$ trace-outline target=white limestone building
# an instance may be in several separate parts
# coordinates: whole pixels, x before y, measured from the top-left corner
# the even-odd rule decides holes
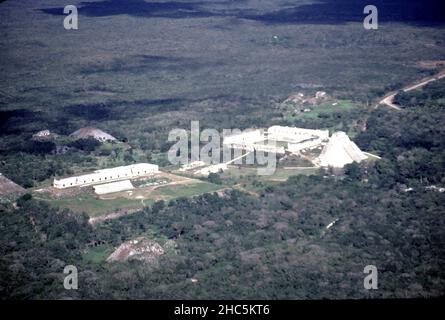
[[[256,151],[272,153],[281,154],[285,154],[285,149],[283,146],[279,146],[272,144],[255,144],[252,148]]]
[[[273,126],[267,129],[267,135],[260,130],[255,130],[244,132],[230,136],[224,138],[224,145],[228,145],[233,148],[246,150],[251,152],[255,150],[262,151],[280,153],[285,153],[286,149],[291,152],[296,152],[300,150],[318,145],[329,139],[329,130],[318,130],[280,126]],[[267,141],[284,142],[288,143],[287,148],[281,145],[274,146],[271,144],[263,144],[260,142]]]
[[[121,180],[123,181],[118,181],[104,184],[94,185],[93,188],[96,194],[101,195],[118,192],[123,191],[131,190],[135,188],[134,187],[131,182],[130,180]]]
[[[314,138],[308,139],[298,143],[288,143],[288,148],[287,150],[291,153],[297,154],[301,152],[302,150],[315,148],[320,146],[326,141],[322,139],[317,137],[318,138]]]
[[[224,137],[223,144],[228,145],[234,145],[232,144],[239,145],[248,145],[256,143],[264,140],[264,136],[261,131],[262,130],[255,129],[257,130],[253,130],[249,131],[247,130],[244,132]]]
[[[268,134],[267,138],[270,140],[281,141],[285,141],[289,143],[297,143],[313,138],[320,138],[321,140],[329,138],[329,130],[319,130],[299,128],[294,127],[278,126],[273,126],[267,129]]]
[[[233,149],[237,149],[244,150],[249,152],[253,152],[255,144],[259,142],[264,141],[264,135],[262,130],[256,129],[248,129],[240,133],[236,133],[232,135],[224,137],[223,141],[223,145],[224,145]]]
[[[58,179],[54,179],[53,184],[54,188],[62,189],[72,187],[79,187],[100,184],[116,181],[131,179],[151,175],[160,171],[158,165],[146,163],[139,163],[131,165],[99,170],[87,174]]]
[[[204,166],[207,164],[203,161],[193,161],[193,162],[186,164],[183,165],[179,170],[179,171],[183,172],[194,169],[200,167]]]

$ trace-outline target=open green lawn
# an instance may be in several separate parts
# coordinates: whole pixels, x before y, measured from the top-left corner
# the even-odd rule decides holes
[[[243,167],[237,168],[233,167],[223,173],[222,178],[228,178],[241,179],[247,177],[251,177],[257,180],[265,181],[282,179],[285,180],[289,177],[294,175],[303,174],[313,174],[319,169],[315,167],[304,167],[298,168],[298,167],[290,169],[278,168],[275,171],[273,175],[266,175],[262,176],[258,175],[256,168],[252,167]]]
[[[104,244],[106,245],[101,245],[94,247],[89,248],[82,254],[82,258],[87,261],[89,262],[96,263],[100,263],[106,260],[106,259],[114,250],[113,246],[108,244]]]
[[[338,112],[348,111],[358,107],[358,105],[346,100],[341,100],[339,101],[328,101],[315,106],[305,107],[306,108],[311,109],[311,111],[302,113],[295,114],[291,112],[286,115],[286,119],[291,120],[289,119],[303,118],[312,119],[321,118],[325,115],[329,115],[333,113]],[[302,108],[303,107],[298,107],[290,106],[289,109],[290,110]]]
[[[260,176],[260,180],[266,180],[264,181],[273,180],[281,180],[285,181],[286,180],[291,176],[300,175],[300,174],[309,175],[316,173],[319,169],[320,168],[312,167],[304,167],[300,168],[286,169],[281,168],[277,168],[274,174],[270,176]]]
[[[97,199],[92,195],[88,194],[84,194],[74,197],[59,199],[54,199],[37,194],[35,198],[47,201],[53,205],[62,208],[67,208],[75,212],[81,213],[84,212],[91,216],[98,216],[104,214],[122,210],[128,210],[140,208],[146,205],[150,204],[148,200],[144,200],[144,204],[141,203],[141,200],[132,200],[124,198],[120,198],[108,200],[103,200]]]
[[[189,197],[209,192],[213,192],[219,190],[223,188],[222,186],[209,183],[205,182],[201,182],[194,184],[178,185],[162,187],[157,189],[153,192],[153,197],[160,196],[166,196],[170,199],[181,197]]]
[[[94,195],[86,193],[73,197],[69,197],[57,199],[52,198],[40,193],[34,193],[34,197],[48,202],[55,206],[62,208],[67,208],[75,212],[80,213],[84,212],[93,217],[118,211],[122,211],[136,209],[151,205],[157,200],[163,199],[166,200],[170,200],[181,197],[191,197],[205,193],[219,190],[224,187],[206,182],[199,181],[195,184],[164,186],[151,192],[149,199],[130,199],[123,197],[108,200],[97,199]]]
[[[251,167],[241,167],[240,169],[236,168],[231,168],[223,173],[221,177],[222,177],[225,183],[232,184],[228,182],[232,182],[235,188],[248,192],[258,193],[268,186],[271,186],[286,180],[291,176],[303,174],[308,175],[316,173],[319,169],[315,167],[304,167],[291,169],[277,168],[273,175],[263,176],[258,176],[255,168]]]

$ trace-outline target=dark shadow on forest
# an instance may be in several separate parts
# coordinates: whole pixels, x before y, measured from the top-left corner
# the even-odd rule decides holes
[[[335,24],[351,22],[362,22],[366,16],[363,12],[366,5],[373,4],[378,8],[379,22],[399,22],[419,24],[436,24],[445,22],[444,8],[445,8],[443,1],[437,0],[427,0],[423,1],[413,0],[375,0],[371,1],[365,0],[324,0],[322,3],[298,6],[256,16],[246,16],[246,18],[273,24]]]
[[[315,4],[288,6],[284,7],[277,5],[276,10],[272,11],[252,14],[252,10],[256,7],[248,8],[249,1],[238,0],[244,7],[239,7],[231,1],[222,1],[214,2],[210,1],[170,2],[148,2],[141,0],[106,0],[97,2],[82,2],[79,8],[79,14],[92,17],[98,17],[118,15],[128,15],[147,18],[166,18],[179,19],[211,17],[215,16],[240,18],[258,21],[269,24],[340,24],[350,22],[361,22],[364,18],[363,8],[371,2],[367,0],[324,0]],[[444,10],[445,5],[443,0],[375,0],[371,3],[379,8],[379,22],[401,22],[420,25],[443,24],[445,20]],[[47,14],[63,15],[63,8],[49,8],[41,10]],[[225,5],[230,6],[230,10],[220,9]]]
[[[37,121],[40,121],[42,116],[40,112],[34,112],[29,110],[23,109],[17,109],[15,110],[10,110],[0,111],[0,136],[8,134],[17,134],[22,132],[22,128],[19,128],[20,124],[25,123],[29,123]]]
[[[117,58],[107,63],[98,63],[89,65],[81,68],[80,73],[85,75],[101,73],[126,72],[130,72],[133,74],[138,74],[162,70],[170,70],[176,73],[182,71],[195,70],[208,67],[215,67],[215,62],[207,63],[193,59],[178,57],[172,57],[156,55],[134,55],[128,58]],[[220,60],[218,64],[222,63]]]
[[[206,17],[218,15],[199,8],[206,2],[195,2],[191,3],[183,2],[146,2],[143,0],[128,0],[124,1],[120,0],[103,0],[105,1],[93,2],[82,2],[78,9],[80,14],[93,17],[98,17],[120,15],[128,15],[140,17],[151,18],[161,17],[166,18],[183,18]],[[48,9],[42,9],[43,12],[55,15],[63,15],[63,8],[50,8]]]
[[[178,109],[182,102],[186,102],[181,99],[156,99],[152,100],[146,99],[145,100],[131,101],[116,101],[104,103],[90,104],[80,104],[65,106],[64,111],[65,114],[90,121],[118,120],[125,119],[140,115],[140,112],[144,110],[150,109],[151,113],[155,109],[160,109],[163,111],[169,111]]]

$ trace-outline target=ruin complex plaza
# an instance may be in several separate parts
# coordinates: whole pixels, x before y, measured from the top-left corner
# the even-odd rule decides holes
[[[202,175],[207,176],[211,173],[225,172],[230,164],[242,162],[242,159],[257,152],[263,152],[274,153],[280,156],[291,155],[300,157],[311,162],[314,167],[333,168],[342,168],[346,165],[355,162],[360,162],[368,158],[368,155],[361,151],[355,143],[344,132],[338,131],[329,136],[329,130],[320,130],[281,126],[274,125],[266,129],[248,129],[244,131],[224,138],[223,145],[231,149],[240,151],[241,155],[225,163],[212,164],[201,161],[197,161],[183,165],[179,172],[190,172],[195,175]],[[93,172],[64,178],[54,178],[53,187],[57,189],[63,189],[73,187],[93,186],[96,194],[103,194],[133,189],[130,180],[145,177],[149,177],[160,172],[158,165],[146,163],[138,163],[130,165],[98,170]]]
[[[283,154],[288,153],[296,155],[303,155],[306,151],[318,148],[322,148],[320,155],[310,160],[314,165],[324,167],[342,168],[347,164],[355,162],[360,162],[368,158],[348,136],[343,132],[336,132],[329,136],[329,130],[319,130],[280,126],[272,126],[266,130],[256,129],[230,136],[224,139],[224,145],[229,146],[235,149],[240,149],[252,152],[257,151],[274,152],[278,154]]]

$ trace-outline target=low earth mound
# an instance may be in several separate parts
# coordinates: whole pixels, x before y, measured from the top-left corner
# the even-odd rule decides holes
[[[108,262],[115,261],[126,261],[132,259],[139,260],[152,265],[158,263],[158,257],[165,254],[169,249],[174,247],[174,242],[171,240],[169,240],[162,246],[155,241],[141,237],[137,237],[139,238],[122,243],[107,259]]]
[[[105,141],[113,141],[117,140],[116,138],[109,134],[99,129],[92,127],[85,127],[77,130],[71,134],[70,135],[70,136],[75,137],[79,139],[84,139],[92,137],[93,138],[97,140],[102,142]]]
[[[0,173],[0,198],[5,198],[3,197],[14,195],[18,195],[25,192],[25,189],[7,178]]]

